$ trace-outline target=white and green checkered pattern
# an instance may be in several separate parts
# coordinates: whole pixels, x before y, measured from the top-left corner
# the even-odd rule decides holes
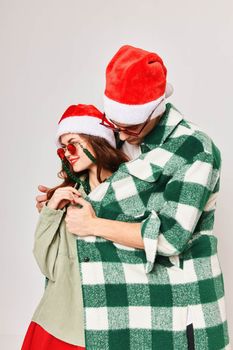
[[[141,146],[142,154],[138,159],[122,165],[119,170],[87,197],[95,209],[97,216],[104,218],[127,222],[141,222],[141,232],[146,250],[131,248],[111,242],[99,237],[78,237],[77,243],[85,311],[85,334],[87,350],[135,350],[167,349],[187,350],[186,328],[187,308],[190,308],[194,329],[196,350],[210,350],[230,349],[225,310],[223,281],[217,255],[217,239],[212,235],[216,202],[216,197],[219,187],[220,163],[220,153],[209,137],[200,131],[192,124],[184,120],[178,111],[171,105],[167,105],[167,109],[158,126],[145,139]]]

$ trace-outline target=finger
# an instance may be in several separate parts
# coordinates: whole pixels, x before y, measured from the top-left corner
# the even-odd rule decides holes
[[[60,193],[61,192],[57,193],[56,197],[55,195],[56,200],[59,200],[60,201],[64,199],[65,200],[67,200],[75,203],[74,194],[69,192],[62,192]]]
[[[72,205],[67,208],[66,217],[68,215],[69,216],[74,213],[74,211],[80,210],[75,206]]]
[[[84,207],[90,206],[90,203],[86,201],[86,200],[81,197],[74,197],[75,203],[82,205]]]
[[[81,194],[80,196],[75,194],[74,195],[74,199],[77,198],[75,199],[82,198]]]
[[[73,193],[80,197],[81,195],[81,193],[76,189],[72,187],[69,186],[65,187],[61,187],[57,189],[62,192],[64,191],[68,191]]]
[[[39,185],[38,188],[39,191],[46,193],[49,191],[49,188],[43,185]]]
[[[79,198],[78,195],[75,194],[68,191],[69,192],[62,192],[56,193],[58,194],[54,197],[58,199],[56,200],[60,200],[64,199],[69,200],[72,204],[76,204],[75,199],[75,198]]]
[[[61,201],[58,206],[58,209],[62,209],[69,203],[71,202],[68,200],[61,200]]]
[[[47,195],[39,195],[37,196],[36,197],[36,201],[39,203],[45,202],[47,199]]]
[[[37,203],[36,207],[39,213],[42,209],[44,207],[42,206],[38,204]]]

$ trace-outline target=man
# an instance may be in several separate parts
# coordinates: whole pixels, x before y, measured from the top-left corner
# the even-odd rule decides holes
[[[103,122],[105,126],[113,128],[123,143],[122,149],[134,160],[125,165],[126,172],[135,178],[135,182],[128,182],[127,188],[117,188],[119,181],[111,185],[114,198],[110,204],[99,203],[112,211],[116,202],[119,207],[123,208],[126,199],[139,195],[143,208],[143,191],[137,187],[138,179],[150,184],[155,197],[151,200],[151,210],[141,222],[135,223],[97,217],[90,203],[81,198],[75,200],[82,208],[68,208],[66,219],[68,229],[80,237],[90,236],[101,237],[127,247],[144,249],[147,261],[146,266],[146,274],[155,273],[155,265],[157,257],[169,258],[177,268],[182,270],[182,274],[177,277],[169,268],[167,273],[170,280],[167,291],[173,291],[160,307],[159,312],[166,309],[169,303],[172,316],[159,321],[155,328],[155,342],[160,339],[161,349],[182,349],[179,340],[179,330],[183,334],[184,322],[187,324],[188,348],[194,349],[194,329],[195,333],[195,345],[197,349],[227,349],[228,341],[226,319],[223,298],[223,286],[217,288],[221,274],[217,260],[215,237],[212,235],[216,197],[218,191],[221,160],[219,151],[210,138],[199,130],[191,123],[183,119],[182,115],[170,104],[166,104],[166,99],[173,91],[166,81],[166,69],[161,58],[157,54],[129,46],[123,46],[113,57],[106,70],[106,86],[104,100],[104,107],[106,118]],[[37,209],[42,208],[47,195],[37,196]],[[83,242],[82,250],[92,251],[91,243]],[[183,312],[185,319],[188,311],[187,320],[180,322]],[[190,298],[186,301],[185,294],[190,294]],[[39,189],[46,192],[46,188],[40,187]],[[169,342],[169,335],[174,339]],[[83,254],[80,250],[80,260]],[[137,203],[130,204],[137,207]]]

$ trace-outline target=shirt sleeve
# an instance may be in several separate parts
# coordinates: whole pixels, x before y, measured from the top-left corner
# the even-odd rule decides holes
[[[214,207],[216,198],[216,193],[213,199],[211,195],[219,178],[220,158],[217,163],[213,160],[213,155],[208,153],[203,152],[197,155],[192,163],[187,164],[177,171],[172,178],[167,184],[164,193],[165,204],[159,212],[153,211],[150,214],[141,224],[141,232],[144,243],[147,261],[146,268],[147,273],[152,271],[157,253],[161,255],[168,256],[178,255],[184,251],[194,231],[200,217],[207,206],[210,211],[210,206]]]
[[[53,281],[55,280],[55,268],[58,252],[60,240],[59,226],[61,222],[65,208],[61,210],[51,209],[45,205],[41,211],[35,232],[35,237],[33,251],[34,256],[41,271],[47,278]]]

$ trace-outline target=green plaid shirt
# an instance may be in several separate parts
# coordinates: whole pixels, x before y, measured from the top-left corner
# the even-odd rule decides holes
[[[133,249],[95,236],[78,237],[77,242],[85,315],[85,341],[87,350],[149,350],[153,349],[170,350],[187,350],[186,328],[187,312],[189,307],[194,328],[196,350],[210,350],[230,349],[228,335],[224,301],[224,289],[222,276],[217,254],[217,240],[213,233],[214,216],[219,185],[220,168],[221,160],[219,151],[210,138],[191,123],[183,119],[181,114],[169,103],[166,111],[156,128],[146,137],[141,145],[142,155],[137,159],[121,165],[118,171],[105,182],[96,188],[87,198],[91,203],[99,217],[127,222],[140,222],[145,249]]]

